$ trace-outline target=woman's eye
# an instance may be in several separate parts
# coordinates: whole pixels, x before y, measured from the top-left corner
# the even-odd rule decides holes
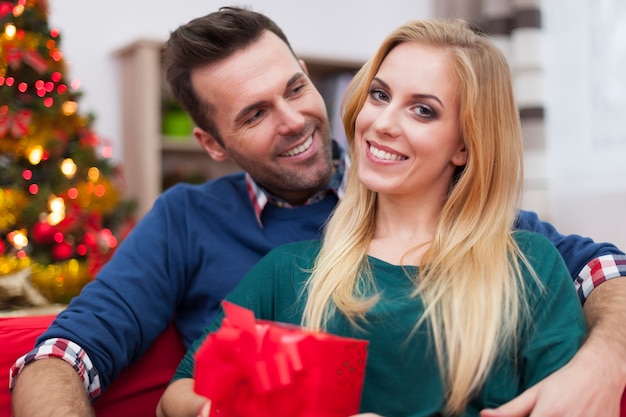
[[[388,95],[383,91],[379,89],[371,89],[370,91],[370,95],[374,100],[381,101],[388,101],[389,99]]]
[[[434,111],[429,107],[425,105],[419,105],[415,107],[415,113],[419,116],[425,118],[434,118],[436,115]]]

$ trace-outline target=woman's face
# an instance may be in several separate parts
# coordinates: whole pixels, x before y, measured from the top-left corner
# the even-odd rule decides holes
[[[466,164],[467,153],[459,137],[459,106],[457,96],[457,84],[446,51],[442,48],[421,45],[414,42],[405,42],[392,49],[383,62],[371,83],[368,97],[356,120],[355,133],[356,156],[359,163],[358,177],[365,186],[381,194],[405,195],[420,198],[445,198],[455,167]]]

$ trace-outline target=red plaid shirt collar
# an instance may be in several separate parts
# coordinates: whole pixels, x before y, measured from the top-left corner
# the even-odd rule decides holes
[[[325,187],[307,200],[304,205],[312,204],[320,201],[330,192],[335,193],[340,200],[344,195],[346,183],[346,172],[349,165],[349,159],[345,151],[335,142],[333,142],[335,172]],[[261,217],[263,210],[269,203],[286,208],[293,208],[294,206],[286,201],[278,197],[271,194],[256,182],[248,172],[245,177],[247,191],[252,204],[259,227],[263,227]]]

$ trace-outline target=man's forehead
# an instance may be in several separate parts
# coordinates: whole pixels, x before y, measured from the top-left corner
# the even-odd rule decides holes
[[[232,122],[248,109],[261,106],[276,97],[284,95],[292,81],[296,78],[306,76],[299,62],[285,42],[273,33],[267,32],[255,42],[224,59],[195,70],[192,74],[193,87],[202,101],[211,105],[215,110],[214,117],[223,118]]]
[[[227,75],[235,75],[241,73],[252,75],[256,73],[269,70],[267,67],[287,67],[300,68],[298,60],[285,42],[273,33],[267,32],[262,35],[254,42],[236,51],[224,58],[196,70],[208,75],[219,76],[220,74]]]

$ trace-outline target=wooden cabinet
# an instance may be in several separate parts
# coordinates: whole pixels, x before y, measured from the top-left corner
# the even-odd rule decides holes
[[[123,159],[122,165],[126,186],[126,196],[136,199],[138,206],[137,216],[142,216],[150,209],[156,197],[168,186],[180,181],[198,181],[217,177],[240,169],[230,161],[217,163],[212,160],[192,137],[182,137],[169,138],[163,135],[161,129],[163,100],[167,97],[167,91],[163,79],[161,60],[162,42],[153,40],[138,40],[115,52],[115,57],[119,64],[121,84],[122,145]],[[339,104],[347,83],[355,71],[362,65],[358,62],[331,60],[318,57],[302,57],[305,61],[311,78],[324,97],[329,113],[334,136],[342,142],[343,131],[339,118]]]

